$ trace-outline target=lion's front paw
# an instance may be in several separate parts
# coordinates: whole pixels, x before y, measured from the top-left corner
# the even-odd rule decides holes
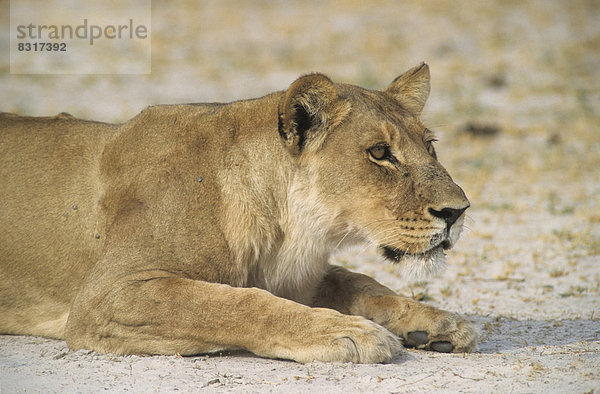
[[[320,310],[320,318],[313,324],[309,332],[299,333],[303,337],[291,348],[292,354],[283,358],[290,358],[300,362],[310,362],[314,361],[331,362],[377,363],[389,361],[402,350],[402,344],[398,337],[383,327],[371,321],[359,316],[349,316],[326,310]]]
[[[447,353],[450,352],[469,352],[477,349],[478,332],[475,326],[470,322],[458,315],[439,310],[436,319],[420,326],[414,326],[412,331],[405,331],[402,335],[405,346]]]
[[[479,336],[478,331],[474,324],[457,314],[441,310],[434,307],[401,297],[396,297],[391,304],[395,304],[395,308],[387,310],[385,322],[380,323],[402,338],[405,346],[441,352],[468,352],[476,350]],[[391,305],[388,299],[385,303],[388,309]]]
[[[378,363],[388,361],[401,351],[402,345],[396,336],[383,327],[363,318],[359,318],[350,324],[344,327],[340,327],[338,332],[332,334],[337,337],[331,342],[331,346],[335,349],[332,353],[336,359],[330,361],[336,361],[362,363]]]

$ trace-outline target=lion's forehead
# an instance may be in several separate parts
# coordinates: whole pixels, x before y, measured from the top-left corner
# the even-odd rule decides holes
[[[406,116],[395,122],[387,121],[381,122],[379,128],[383,130],[383,134],[392,145],[398,147],[406,146],[406,144],[413,142],[413,143],[422,144],[427,129],[419,119],[413,116]]]
[[[425,140],[425,134],[429,131],[418,117],[408,114],[394,114],[387,112],[377,112],[369,111],[359,112],[360,109],[353,108],[354,116],[350,121],[342,123],[336,132],[330,133],[328,138],[339,139],[337,143],[346,144],[358,144],[362,147],[366,147],[379,143],[386,143],[395,148],[405,148],[410,145],[415,145],[422,146]]]

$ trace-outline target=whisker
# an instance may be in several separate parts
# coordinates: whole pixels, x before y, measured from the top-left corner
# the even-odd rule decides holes
[[[383,229],[371,235],[371,238],[380,239],[378,238],[387,239],[393,237],[401,236],[400,232],[399,234],[397,230],[398,229],[391,229],[387,228],[389,229]]]
[[[337,244],[335,248],[333,248],[337,250],[343,242],[350,234],[351,232],[355,231],[357,231],[352,228],[348,228],[344,235]]]
[[[416,244],[416,241],[415,243],[409,244],[404,253],[404,256],[402,257],[407,257],[405,256],[410,255],[409,250],[412,246]]]
[[[379,235],[387,231],[394,231],[398,233],[412,238],[415,237],[422,237],[420,236],[401,232],[404,228],[400,227],[396,227],[394,228],[388,228],[378,229],[378,231],[373,234],[374,237]],[[443,230],[442,228],[438,228],[434,226],[427,226],[423,227],[418,227],[417,229],[422,231],[425,230],[438,231]]]
[[[380,246],[374,242],[370,239],[367,239],[367,242],[364,243],[361,248],[358,252],[360,254],[365,253],[366,249],[371,247],[376,249]]]
[[[402,231],[402,229],[395,228],[383,229],[373,234],[372,233],[372,237],[376,238],[384,234],[385,234],[384,238],[388,236],[388,234],[395,237],[403,238],[416,239],[414,238],[421,239],[429,238],[437,232],[431,233],[427,232],[426,234],[413,234]],[[437,230],[438,233],[441,229],[433,228],[428,228],[425,230]]]
[[[370,222],[365,225],[367,228],[374,225],[378,224],[390,222],[395,223],[398,221],[395,219],[379,219]]]
[[[420,240],[424,240],[430,238],[428,237],[414,236],[410,236],[403,234],[402,234],[393,233],[386,236],[379,239],[378,238],[378,243],[381,244],[385,244],[394,241],[400,241],[406,243],[415,243],[419,241]]]
[[[383,229],[379,231],[373,234],[372,233],[372,238],[378,238],[380,237],[385,238],[397,234],[397,230],[395,229]]]
[[[467,219],[472,223],[476,223],[476,221],[472,216],[465,213],[465,222]]]

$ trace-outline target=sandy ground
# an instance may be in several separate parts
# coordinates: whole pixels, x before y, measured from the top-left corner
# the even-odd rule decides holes
[[[472,354],[439,354],[408,350],[390,363],[381,365],[307,364],[262,359],[243,353],[190,357],[118,357],[68,349],[64,342],[39,338],[0,336],[0,392],[95,392],[104,391],[163,392],[461,392],[558,392],[587,393],[600,391],[600,18],[599,1],[489,1],[289,2],[204,2],[155,0],[152,9],[152,71],[151,75],[10,75],[7,60],[0,64],[0,110],[41,116],[67,111],[79,117],[123,122],[149,104],[230,100],[258,96],[273,90],[283,89],[301,73],[322,70],[336,80],[381,89],[398,74],[425,59],[432,70],[432,96],[425,110],[425,122],[439,134],[438,156],[472,200],[465,234],[448,258],[447,271],[425,282],[409,282],[368,248],[357,248],[337,254],[334,261],[373,276],[393,289],[443,308],[465,314],[482,328],[480,351]],[[8,1],[0,5],[3,26],[8,26]],[[0,38],[2,53],[9,51],[6,29]]]

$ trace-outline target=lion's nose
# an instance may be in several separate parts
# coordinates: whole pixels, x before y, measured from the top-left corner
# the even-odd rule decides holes
[[[451,208],[444,208],[439,211],[429,207],[429,213],[435,217],[443,219],[446,223],[448,228],[450,228],[464,212],[469,206],[459,209]]]

